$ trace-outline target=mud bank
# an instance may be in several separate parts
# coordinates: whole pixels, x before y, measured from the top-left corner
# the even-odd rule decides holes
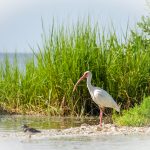
[[[107,135],[136,135],[134,134],[142,135],[142,134],[146,135],[150,135],[150,127],[133,127],[121,126],[123,127],[116,126],[112,124],[106,124],[101,128],[100,129],[99,125],[92,125],[92,126],[85,124],[83,124],[79,127],[65,129],[49,130],[44,131],[41,133],[43,136],[47,134],[49,134],[49,136],[90,136]]]
[[[30,138],[35,139],[55,138],[64,137],[85,136],[94,136],[111,135],[150,135],[150,127],[133,127],[121,126],[123,127],[116,126],[112,124],[106,124],[101,128],[100,129],[99,125],[91,125],[83,124],[79,127],[77,127],[65,129],[56,129],[44,130],[40,130],[43,132],[36,134],[32,134]],[[0,139],[10,139],[8,138],[22,139],[29,138],[29,133],[25,133],[22,131],[18,131],[20,132],[1,132],[0,135]]]

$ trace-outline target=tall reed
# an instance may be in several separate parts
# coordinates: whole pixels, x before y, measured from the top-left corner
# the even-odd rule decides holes
[[[79,78],[86,70],[90,70],[92,72],[93,76],[92,84],[101,87],[110,93],[118,103],[123,104],[120,106],[124,109],[127,109],[141,102],[144,94],[149,96],[150,92],[150,47],[149,45],[145,47],[142,39],[136,33],[126,38],[126,42],[121,42],[117,36],[115,31],[113,30],[106,34],[104,30],[100,29],[98,24],[92,25],[89,20],[85,23],[80,23],[78,22],[76,26],[68,27],[55,28],[55,25],[52,26],[50,34],[44,38],[44,42],[42,47],[39,47],[39,53],[36,53],[36,50],[32,50],[35,58],[32,59],[26,63],[26,68],[24,73],[18,70],[17,59],[12,66],[6,56],[5,62],[1,65],[0,74],[0,104],[2,108],[12,111],[23,113],[34,113],[32,112],[54,115],[76,115],[95,114],[99,112],[96,105],[92,102],[84,81],[82,82],[78,88],[77,92],[72,93],[73,87],[76,82]]]

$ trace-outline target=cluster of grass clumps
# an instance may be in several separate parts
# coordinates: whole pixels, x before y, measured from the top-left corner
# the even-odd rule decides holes
[[[121,38],[118,38],[115,31],[111,30],[106,34],[104,30],[100,29],[98,24],[91,25],[89,20],[85,23],[77,23],[77,26],[56,28],[54,24],[52,27],[49,36],[44,36],[43,42],[44,40],[43,46],[39,48],[39,53],[35,53],[36,50],[32,50],[34,54],[34,58],[27,62],[26,65],[25,72],[21,72],[18,68],[17,59],[15,59],[14,64],[10,64],[9,60],[6,56],[5,62],[0,66],[0,107],[10,111],[10,112],[27,113],[38,113],[54,115],[83,115],[87,114],[91,115],[99,113],[96,105],[92,102],[85,83],[83,81],[80,85],[76,93],[72,93],[73,87],[76,82],[79,78],[86,70],[90,70],[92,72],[93,76],[92,84],[101,87],[110,93],[118,103],[122,104],[122,109],[128,109],[136,104],[140,104],[144,95],[150,95],[150,46],[147,42],[147,36],[143,36],[143,33],[140,34],[132,30],[127,33],[128,37],[123,34]]]
[[[125,110],[122,112],[122,116],[114,115],[113,118],[116,124],[120,125],[135,126],[139,126],[150,125],[150,97],[146,97],[148,98],[144,98],[144,99],[140,105],[135,105],[135,107],[128,109],[130,110]]]

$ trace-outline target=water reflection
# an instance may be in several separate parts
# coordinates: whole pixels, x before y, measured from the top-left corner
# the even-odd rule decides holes
[[[0,131],[16,131],[20,131],[22,125],[24,124],[28,124],[33,127],[43,129],[62,129],[72,127],[79,126],[84,123],[90,124],[90,125],[94,124],[98,124],[99,122],[98,117],[79,118],[63,117],[58,117],[40,116],[13,116],[1,115],[0,118]]]

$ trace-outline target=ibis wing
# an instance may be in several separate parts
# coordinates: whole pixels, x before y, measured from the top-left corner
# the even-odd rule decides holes
[[[115,101],[113,100],[112,96],[108,94],[105,90],[101,89],[95,89],[94,92],[94,99],[95,103],[96,103],[101,107],[109,107],[113,108],[117,105]]]

